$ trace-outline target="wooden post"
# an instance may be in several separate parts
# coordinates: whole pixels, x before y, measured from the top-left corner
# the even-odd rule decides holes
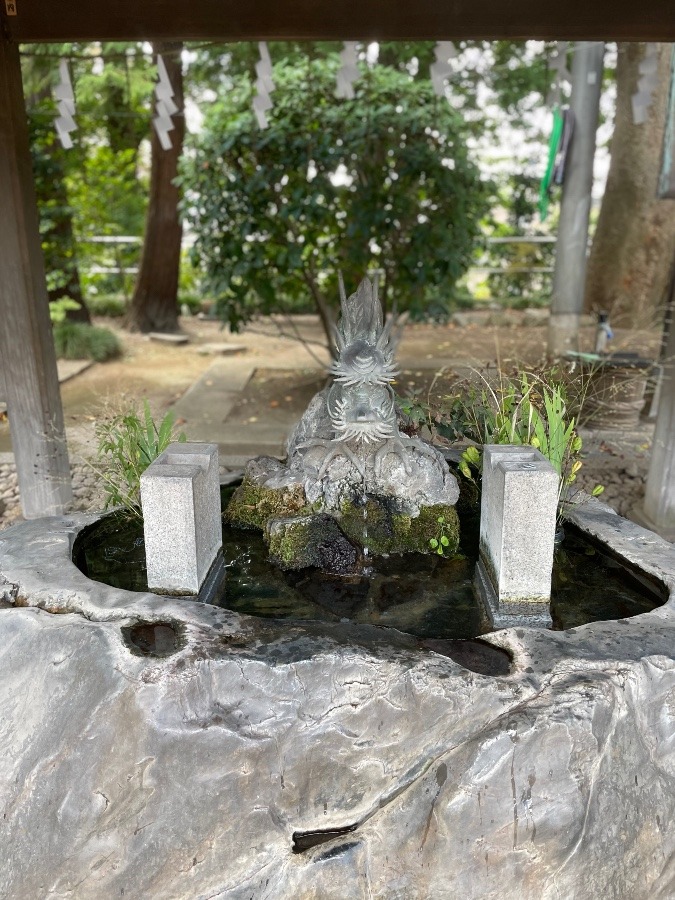
[[[644,506],[634,510],[634,518],[668,540],[675,540],[675,329],[672,318],[675,313],[675,262],[672,271],[666,317],[670,316],[670,322],[665,322],[668,329],[668,335],[663,362],[663,369],[655,430],[652,444],[650,464],[645,493]]]
[[[583,308],[589,223],[592,195],[593,173],[603,71],[604,49],[603,42],[578,42],[574,46],[570,108],[574,116],[574,126],[564,179],[553,279],[553,288],[548,336],[548,354],[552,357],[562,356],[565,352],[578,349],[579,324]]]
[[[23,512],[29,518],[62,513],[72,498],[72,490],[41,246],[18,49],[17,44],[0,37],[0,260],[0,352],[5,375],[8,412]]]
[[[663,199],[675,199],[675,45],[672,50],[669,97],[666,118],[666,125],[662,155],[662,165],[659,184],[659,197]]]

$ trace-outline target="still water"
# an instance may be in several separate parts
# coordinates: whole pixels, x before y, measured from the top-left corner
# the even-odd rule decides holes
[[[472,583],[477,552],[476,529],[466,529],[461,558],[451,559],[415,554],[371,558],[367,574],[347,577],[330,576],[313,569],[285,573],[268,562],[266,546],[260,533],[223,526],[223,550],[228,575],[218,604],[239,613],[270,618],[362,623],[392,627],[423,639],[464,640],[479,636],[489,630],[473,592]],[[635,579],[616,561],[572,531],[556,551],[553,575],[551,612],[555,629],[576,627],[592,621],[630,617],[651,610],[664,601]],[[73,550],[73,561],[86,576],[109,585],[135,591],[147,591],[143,533],[141,520],[130,521],[113,512],[80,533]]]

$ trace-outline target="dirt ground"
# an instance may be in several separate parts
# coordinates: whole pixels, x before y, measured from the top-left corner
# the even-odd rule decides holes
[[[117,333],[123,343],[124,355],[118,360],[95,365],[63,384],[61,389],[71,460],[82,462],[95,452],[94,425],[102,416],[147,399],[155,415],[162,415],[206,372],[224,349],[237,351],[231,358],[254,372],[225,421],[228,427],[245,435],[247,426],[260,422],[289,425],[299,418],[313,394],[325,384],[325,366],[329,360],[316,316],[297,316],[291,321],[273,318],[256,322],[240,334],[229,334],[215,321],[183,318],[180,325],[191,341],[177,346],[158,342],[120,330],[117,320],[99,320]],[[539,318],[534,325],[524,312],[513,312],[469,318],[459,324],[407,324],[397,353],[401,370],[395,388],[400,397],[415,394],[427,400],[430,384],[436,397],[448,392],[455,381],[474,368],[498,364],[505,369],[536,366],[545,360],[546,328]],[[607,498],[625,514],[641,494],[648,461],[649,428],[631,441],[590,441],[582,485],[608,482]],[[661,334],[657,331],[616,333],[612,349],[636,351],[650,358],[657,358]],[[9,510],[16,504],[16,488],[6,485],[11,438],[7,421],[0,423],[0,449],[5,465],[5,475],[0,471],[0,499]],[[590,324],[582,330],[582,349],[592,349],[595,328]],[[290,338],[300,334],[305,344]]]
[[[181,327],[191,340],[188,344],[176,346],[152,341],[146,336],[123,331],[114,319],[97,321],[115,331],[124,345],[124,354],[120,359],[94,365],[60,387],[67,427],[76,441],[78,428],[86,429],[108,410],[124,408],[130,402],[146,398],[155,413],[162,414],[209,368],[215,357],[212,352],[203,352],[214,344],[243,345],[242,360],[262,371],[246,400],[246,416],[240,407],[231,414],[232,424],[242,424],[252,416],[299,416],[322,377],[317,371],[328,362],[321,330],[314,316],[296,316],[294,326],[308,343],[306,347],[279,332],[292,333],[286,324],[264,319],[237,335],[224,332],[218,322],[188,318],[181,319]],[[546,344],[546,327],[522,325],[523,317],[516,311],[500,315],[503,325],[469,324],[461,328],[456,325],[414,324],[405,327],[398,355],[405,376],[395,388],[401,396],[410,388],[424,390],[430,379],[429,370],[455,372],[468,366],[479,367],[497,363],[506,368],[519,365],[534,366],[544,361]],[[613,349],[629,349],[652,357],[658,354],[660,336],[657,331],[623,332],[616,334]],[[0,453],[11,450],[8,424],[0,423]],[[581,341],[585,350],[592,347],[594,327],[584,328]],[[451,375],[443,374],[440,385],[449,383]]]

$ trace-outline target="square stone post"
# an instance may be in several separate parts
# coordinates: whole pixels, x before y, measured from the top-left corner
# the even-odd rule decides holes
[[[536,449],[524,446],[486,445],[483,449],[483,464],[480,533],[480,556],[476,572],[476,587],[493,625],[498,628],[522,625],[549,627],[551,623],[549,607],[558,498],[559,476],[548,460]]]
[[[143,513],[148,585],[150,590],[160,593],[174,595],[197,595],[205,581],[222,545],[222,535],[218,449],[216,444],[184,443],[172,443],[146,470],[141,477],[141,500]]]

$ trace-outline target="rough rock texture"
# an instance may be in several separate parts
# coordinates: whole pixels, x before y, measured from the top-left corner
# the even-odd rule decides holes
[[[414,639],[384,628],[281,623],[238,616],[222,609],[97,585],[80,574],[68,559],[73,535],[93,517],[60,518],[19,524],[0,536],[0,757],[2,797],[0,895],[11,900],[39,897],[283,898],[401,898],[472,898],[476,900],[667,899],[675,893],[675,547],[593,502],[575,512],[577,521],[672,592],[667,605],[635,619],[593,624],[565,632],[523,629],[500,631],[487,638],[513,655],[512,674],[500,678],[477,675],[444,656],[419,649]],[[301,834],[321,830],[324,842],[296,854],[292,848],[313,842]],[[130,635],[140,630],[145,638],[130,644]]]
[[[366,540],[370,553],[375,555],[400,553],[404,552],[431,553],[438,552],[429,542],[433,539],[438,539],[443,535],[449,540],[443,549],[445,555],[452,556],[458,550],[460,529],[458,514],[454,506],[436,506],[424,507],[416,517],[398,513],[396,504],[384,498],[368,498],[365,507],[348,503],[343,507],[339,521],[342,531],[353,540],[362,542]],[[367,539],[363,538],[364,526],[367,530]],[[444,523],[438,522],[441,517]]]
[[[234,493],[224,513],[225,521],[238,527],[264,529],[272,518],[308,515],[312,511],[305,496],[302,484],[290,481],[287,477],[288,469],[278,460],[271,457],[258,457],[249,461],[245,470],[243,482]]]
[[[454,505],[422,506],[414,516],[408,512],[409,505],[390,495],[367,495],[364,503],[362,490],[346,493],[341,506],[326,513],[320,500],[309,503],[302,483],[290,481],[288,468],[274,458],[258,457],[248,463],[242,484],[235,491],[224,514],[225,520],[236,527],[257,528],[263,531],[275,563],[284,569],[299,569],[309,566],[316,566],[326,571],[346,574],[354,572],[366,546],[370,555],[411,552],[434,553],[429,541],[443,534],[449,540],[444,552],[450,556],[458,550],[460,528],[458,515]],[[441,516],[443,520],[442,531],[438,521]]]
[[[313,423],[303,425],[304,416],[289,440],[289,464],[270,457],[257,457],[247,464],[243,481],[232,497],[225,512],[226,522],[241,527],[254,527],[264,531],[276,562],[283,568],[297,569],[316,564],[327,571],[347,573],[355,571],[345,544],[351,542],[360,551],[365,546],[370,554],[414,552],[433,553],[428,541],[439,536],[438,517],[442,516],[446,525],[443,533],[449,538],[448,555],[456,553],[459,542],[459,520],[454,506],[459,496],[458,484],[442,454],[430,446],[425,454],[409,449],[412,474],[407,474],[402,459],[392,454],[386,456],[380,472],[368,467],[364,501],[364,481],[347,457],[338,457],[331,462],[325,474],[319,478],[320,452],[312,465],[314,450],[293,450],[316,427],[321,435],[326,430],[314,422],[318,394],[310,404],[308,414]],[[329,515],[338,525],[329,529],[326,520]],[[335,535],[336,546],[329,547],[331,533]],[[315,551],[306,545],[319,541]],[[293,524],[293,518],[303,521]]]

